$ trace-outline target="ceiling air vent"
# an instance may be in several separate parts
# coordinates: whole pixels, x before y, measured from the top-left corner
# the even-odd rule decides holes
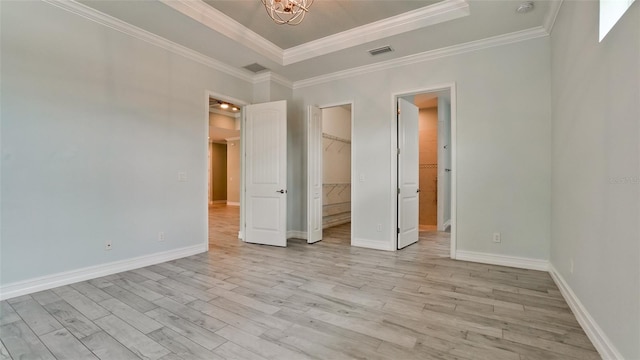
[[[254,73],[258,73],[269,69],[257,63],[252,63],[254,64],[247,65],[242,68],[244,68]]]
[[[374,56],[390,52],[394,51],[393,50],[390,46],[385,46],[383,47],[377,48],[375,49],[369,50],[367,51],[371,54],[370,55]]]

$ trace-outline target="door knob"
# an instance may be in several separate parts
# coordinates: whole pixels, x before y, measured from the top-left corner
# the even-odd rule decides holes
[[[421,191],[419,188],[415,191],[418,193]]]
[[[278,190],[275,192],[283,194],[284,193],[286,193],[286,190],[282,189],[280,190]]]
[[[446,172],[450,172],[452,170],[450,169],[445,168],[445,170]]]

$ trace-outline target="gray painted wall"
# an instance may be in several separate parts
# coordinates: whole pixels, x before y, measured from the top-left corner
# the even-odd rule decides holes
[[[213,90],[237,98],[252,98],[252,85],[43,2],[2,2],[1,6],[2,65],[1,122],[1,233],[0,284],[4,285],[23,280],[204,243],[207,239],[207,102],[205,90]],[[178,171],[187,173],[187,182],[177,182]],[[105,240],[113,241],[113,250],[104,251]],[[165,232],[165,242],[157,242],[159,230]]]
[[[354,206],[352,225],[355,237],[383,244],[392,243],[395,226],[394,197],[391,192],[396,172],[392,162],[392,134],[395,127],[393,103],[394,94],[411,92],[451,82],[457,83],[457,126],[458,154],[457,193],[458,249],[546,260],[549,256],[550,220],[550,89],[549,38],[541,38],[361,75],[294,90],[294,99],[303,106],[331,104],[353,100],[355,121],[352,137],[356,180],[363,174],[365,181],[352,183],[352,199]],[[502,232],[502,244],[496,244],[491,240],[493,231]],[[377,223],[382,224],[383,231],[376,232]]]
[[[640,112],[640,4],[637,0],[620,21],[604,39],[602,43],[598,42],[598,1],[564,1],[551,37],[552,99],[553,118],[552,163],[552,230],[551,263],[564,278],[591,315],[625,359],[640,359]]]

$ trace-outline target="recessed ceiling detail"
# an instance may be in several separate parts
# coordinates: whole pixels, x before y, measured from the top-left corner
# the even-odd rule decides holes
[[[314,15],[319,3],[339,7],[354,3],[360,6],[367,5],[370,12],[377,12],[376,8],[384,3],[400,8],[413,4],[413,9],[388,17],[388,13],[378,20],[349,28],[341,32],[331,33],[318,39],[317,34],[325,34],[327,28],[332,29],[322,21],[328,21],[326,17],[321,19],[316,29],[307,30],[316,36],[311,40],[295,46],[284,48],[275,44],[283,41],[280,33],[272,29],[258,33],[242,24],[252,25],[257,18],[241,19],[243,23],[237,21],[215,7],[236,5],[240,7],[255,6],[250,4],[256,3],[261,8],[261,2],[240,1],[160,0],[168,6],[260,54],[281,65],[288,65],[396,35],[445,22],[470,15],[468,2],[464,0],[443,0],[383,1],[379,2],[359,1],[355,2],[330,0],[314,2]],[[264,17],[264,9],[260,11],[250,11],[251,15]],[[312,22],[307,20],[296,28],[287,30],[294,31]]]

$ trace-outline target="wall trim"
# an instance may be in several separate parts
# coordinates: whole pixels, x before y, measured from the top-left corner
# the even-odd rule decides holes
[[[358,238],[352,237],[351,246],[356,247],[368,248],[370,249],[390,251],[394,251],[396,250],[389,241],[381,241],[368,239]]]
[[[286,234],[287,239],[293,238],[307,240],[307,233],[306,231],[288,230]]]
[[[15,297],[49,289],[95,278],[152,265],[177,259],[201,253],[207,251],[208,244],[199,244],[190,246],[126,259],[82,268],[39,277],[0,286],[0,300],[4,300]]]
[[[367,24],[332,35],[283,50],[282,65],[288,65],[313,58],[381,39],[452,20],[470,15],[469,3],[464,0],[446,0],[441,2]]]
[[[564,0],[550,0],[549,3],[549,9],[547,14],[542,25],[549,35],[551,34],[557,17],[562,4]]]
[[[600,327],[562,276],[551,263],[549,266],[549,272],[552,278],[558,287],[562,295],[568,304],[579,323],[603,359],[609,359],[614,360],[619,359],[623,359],[622,355]]]
[[[281,48],[266,39],[220,11],[200,0],[181,1],[169,0],[159,0],[166,5],[230,39],[243,45],[251,49],[273,61],[281,64],[283,51]]]
[[[43,0],[44,2],[82,17],[86,19],[120,32],[161,48],[214,69],[248,82],[253,82],[253,77],[249,71],[241,70],[174,42],[130,24],[73,0]]]
[[[549,262],[545,260],[528,258],[496,254],[478,252],[458,250],[457,249],[455,258],[458,260],[481,263],[495,265],[542,271],[549,271]]]
[[[263,82],[269,81],[277,83],[290,89],[294,88],[293,87],[293,82],[278,74],[270,71],[269,72],[261,73],[253,76],[253,85]]]
[[[226,205],[229,206],[240,206],[240,203],[238,202],[226,201]]]
[[[293,83],[293,89],[298,89],[370,73],[418,63],[461,54],[518,42],[543,37],[548,36],[547,31],[541,26],[487,38],[437,49],[390,60],[353,68],[302,80]]]
[[[225,200],[213,200],[215,201],[211,201],[210,203],[215,204],[224,204],[228,202]]]

